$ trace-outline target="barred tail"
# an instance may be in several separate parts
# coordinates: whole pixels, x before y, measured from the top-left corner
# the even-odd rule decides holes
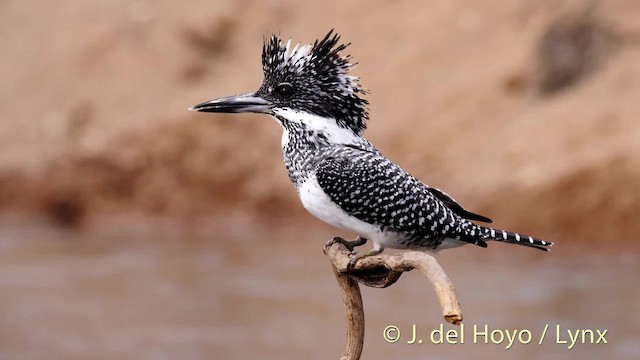
[[[552,246],[554,243],[541,240],[530,236],[488,227],[478,226],[483,237],[488,240],[495,240],[534,248],[545,251],[549,251],[548,247]]]

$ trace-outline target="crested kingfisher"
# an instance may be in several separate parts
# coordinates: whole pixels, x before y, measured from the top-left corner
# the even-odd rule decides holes
[[[322,40],[316,40],[313,44],[292,46],[291,41],[285,42],[275,35],[265,40],[262,52],[263,83],[256,92],[216,99],[193,106],[189,110],[218,113],[233,113],[250,112],[271,115],[283,128],[282,149],[288,174],[305,209],[324,222],[355,234],[359,237],[354,241],[336,240],[344,242],[352,249],[371,240],[373,247],[369,252],[355,253],[348,265],[352,271],[358,259],[380,253],[386,248],[436,251],[468,244],[487,247],[487,240],[493,240],[521,245],[546,251],[553,243],[529,236],[477,224],[471,221],[491,223],[489,218],[468,211],[442,190],[428,186],[388,159],[374,146],[362,136],[369,117],[365,90],[360,86],[358,78],[348,73],[353,64],[351,56],[341,54],[349,44],[339,44],[340,36],[331,30]]]

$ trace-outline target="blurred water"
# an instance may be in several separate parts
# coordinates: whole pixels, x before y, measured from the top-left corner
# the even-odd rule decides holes
[[[308,230],[250,229],[244,232],[215,235],[182,235],[175,233],[152,235],[101,235],[94,233],[69,233],[44,227],[4,227],[0,231],[0,359],[274,359],[293,358],[326,359],[339,358],[344,343],[343,304],[321,245],[332,231],[325,229],[301,239],[293,237]],[[407,274],[389,289],[362,289],[366,310],[366,341],[363,359],[454,359],[465,358],[576,359],[631,359],[640,356],[639,251],[624,249],[612,254],[597,249],[576,251],[573,244],[561,244],[549,254],[494,243],[489,249],[467,247],[443,253],[440,259],[457,288],[465,316],[465,345],[435,345],[428,340],[430,332],[442,323],[438,305],[429,284],[416,273]],[[533,339],[529,345],[515,344],[508,351],[503,344],[473,344],[473,325],[490,329],[529,330]],[[578,344],[571,350],[556,341],[556,324],[563,330],[607,329],[606,344]],[[392,324],[401,330],[401,340],[393,344],[383,341],[382,330]],[[407,344],[414,323],[424,344]],[[550,329],[542,345],[536,344],[546,324]],[[569,339],[563,331],[560,340]],[[445,324],[444,330],[457,328]]]

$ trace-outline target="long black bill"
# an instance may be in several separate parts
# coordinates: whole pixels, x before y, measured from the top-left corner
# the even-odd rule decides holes
[[[272,105],[269,101],[265,100],[253,93],[231,96],[208,101],[189,108],[189,110],[194,111],[222,113],[235,113],[248,112],[261,113],[271,109]]]

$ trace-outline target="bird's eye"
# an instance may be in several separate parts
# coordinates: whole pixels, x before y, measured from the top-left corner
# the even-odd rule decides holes
[[[282,98],[286,98],[292,95],[293,93],[293,88],[291,84],[287,83],[281,83],[276,86],[274,90],[275,94]]]

